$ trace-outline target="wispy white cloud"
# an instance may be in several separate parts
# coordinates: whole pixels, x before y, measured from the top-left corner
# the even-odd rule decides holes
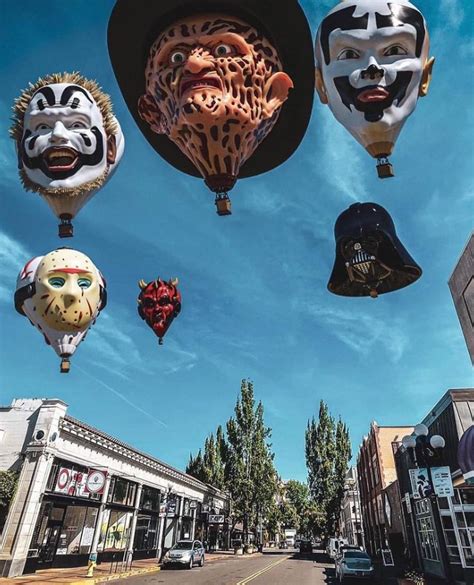
[[[465,13],[464,14],[463,3],[459,0],[440,0],[440,10],[443,20],[443,28],[450,27],[457,29],[460,26],[464,19]]]
[[[137,411],[141,414],[145,416],[154,422],[159,424],[167,428],[166,422],[165,423],[137,404],[129,399],[124,394],[113,388],[113,387],[94,376],[88,371],[85,370],[76,364],[75,367],[92,380],[103,387]]]
[[[306,304],[306,311],[333,335],[354,351],[364,357],[368,356],[376,345],[384,347],[391,363],[398,363],[409,343],[409,339],[404,328],[399,320],[393,319],[389,323],[385,320],[360,310],[354,311],[336,309],[322,305]]]
[[[198,361],[198,355],[193,351],[183,349],[179,343],[174,338],[170,338],[166,343],[166,348],[169,355],[167,362],[163,369],[163,373],[167,375],[175,374],[180,371],[193,369],[196,365]]]
[[[31,256],[24,246],[4,232],[0,231],[0,302],[12,303],[13,296],[15,289],[15,284],[18,273],[26,262]]]

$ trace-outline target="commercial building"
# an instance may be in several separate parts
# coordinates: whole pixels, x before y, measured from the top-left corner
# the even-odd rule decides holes
[[[344,495],[341,503],[340,524],[340,535],[348,540],[349,544],[365,547],[361,511],[357,473],[356,467],[351,467],[346,474],[344,489]]]
[[[449,286],[457,313],[465,339],[472,363],[474,363],[474,236],[472,233],[468,242],[449,280]]]
[[[465,462],[467,453],[462,452],[460,441],[462,437],[469,439],[474,427],[474,389],[448,390],[421,423],[427,426],[429,436],[440,435],[445,439],[445,448],[429,450],[433,464],[426,460],[420,463],[415,451],[400,444],[395,457],[402,501],[402,508],[408,535],[407,545],[411,559],[424,573],[441,579],[443,583],[464,584],[472,585],[474,581],[474,486],[469,483],[472,471],[464,469],[465,475],[461,471],[459,461],[462,457]],[[437,495],[433,474],[435,468],[450,467],[444,479],[443,496]],[[426,476],[424,490],[417,489],[410,477],[410,471]]]
[[[401,441],[402,437],[412,432],[414,426],[379,426],[375,421],[371,423],[369,434],[364,438],[359,451],[357,462],[357,469],[365,543],[368,551],[371,555],[376,555],[380,550],[388,547],[389,541],[385,517],[385,505],[383,492],[389,485],[397,479],[392,444]]]
[[[0,575],[10,577],[33,572],[40,568],[87,565],[89,558],[97,555],[98,561],[153,557],[157,558],[180,538],[205,538],[211,533],[220,533],[228,529],[229,503],[224,493],[68,415],[66,404],[58,399],[16,399],[10,406],[0,408],[0,470],[19,473],[17,488],[0,534]]]

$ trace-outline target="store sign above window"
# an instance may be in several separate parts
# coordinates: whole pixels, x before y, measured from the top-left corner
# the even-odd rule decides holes
[[[99,495],[103,493],[107,475],[107,473],[101,470],[89,469],[88,472],[84,472],[70,469],[62,466],[59,470],[54,491],[56,493],[72,496],[81,497],[86,497],[90,494],[97,494]]]
[[[209,517],[209,521],[208,519],[209,524],[223,524],[225,519],[224,515],[216,515],[210,514]]]
[[[103,494],[107,476],[107,472],[99,470],[90,469],[86,481],[86,491],[92,494]]]

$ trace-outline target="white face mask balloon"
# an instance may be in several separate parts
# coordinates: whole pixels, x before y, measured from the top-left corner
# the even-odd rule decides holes
[[[15,307],[20,314],[27,316],[30,321],[44,336],[46,343],[50,345],[63,360],[61,370],[67,372],[69,368],[69,360],[106,303],[105,282],[100,272],[90,259],[81,252],[66,248],[61,248],[45,255],[33,258],[25,265],[18,276],[15,297]]]
[[[393,171],[388,159],[403,125],[408,117],[415,109],[418,97],[427,95],[434,58],[428,59],[429,39],[426,23],[422,15],[416,7],[406,0],[345,0],[330,11],[319,27],[316,42],[316,88],[322,103],[328,104],[335,117],[373,157],[378,159],[377,170],[381,178],[393,176]]]
[[[60,220],[71,220],[79,210],[108,179],[121,158],[124,147],[123,136],[119,125],[112,112],[109,98],[102,92],[95,82],[83,78],[78,74],[59,74],[45,77],[23,93],[15,104],[16,119],[11,133],[17,144],[20,174],[25,188],[41,193]],[[72,229],[63,229],[59,236],[66,237],[72,235]]]

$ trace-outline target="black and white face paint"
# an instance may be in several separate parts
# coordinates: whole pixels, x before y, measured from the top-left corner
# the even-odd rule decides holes
[[[316,54],[318,73],[317,89],[323,102],[328,103],[336,119],[374,156],[378,157],[390,154],[403,124],[416,107],[418,96],[426,93],[424,86],[426,76],[425,69],[433,66],[428,61],[429,39],[425,21],[421,13],[408,0],[346,0],[331,10],[319,27],[316,43]]]
[[[108,169],[108,140],[101,111],[90,93],[83,87],[66,83],[46,85],[34,94],[25,113],[23,137],[19,145],[19,166],[23,169],[30,180],[44,189],[74,189],[99,178]]]

